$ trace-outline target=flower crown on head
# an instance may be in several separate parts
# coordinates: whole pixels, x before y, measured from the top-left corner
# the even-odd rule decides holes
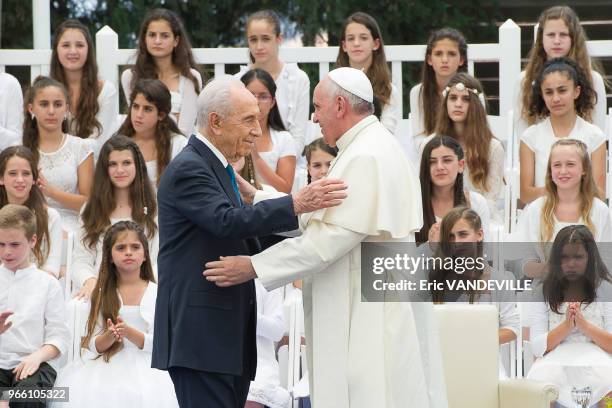
[[[453,86],[452,87],[448,86],[444,89],[442,93],[443,97],[446,97],[450,90],[454,88],[456,90],[461,92],[466,90],[478,96],[480,95],[480,93],[477,89],[473,88],[469,88],[465,86],[462,82],[459,82]]]

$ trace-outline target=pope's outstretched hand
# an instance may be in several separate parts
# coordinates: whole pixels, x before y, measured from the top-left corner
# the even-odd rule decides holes
[[[307,185],[297,192],[292,194],[295,215],[310,212],[325,208],[332,207],[340,205],[347,196],[346,192],[347,186],[342,180],[322,178]],[[252,204],[257,189],[250,184],[237,173],[236,178],[242,201],[247,204]]]
[[[340,205],[347,196],[346,190],[348,186],[341,180],[322,178],[307,185],[293,195],[294,210],[295,214],[299,214],[311,212],[321,209]]]

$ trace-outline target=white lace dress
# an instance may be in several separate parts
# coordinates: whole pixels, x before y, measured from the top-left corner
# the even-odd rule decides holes
[[[47,153],[39,151],[40,157],[40,161],[39,165],[45,178],[49,184],[65,192],[76,194],[78,193],[78,168],[93,152],[92,145],[88,140],[80,138],[67,134],[64,141],[58,150],[54,152]],[[62,222],[63,228],[70,231],[75,230],[78,225],[78,211],[72,210],[64,207],[58,202],[50,198],[47,198],[49,206],[56,209],[60,214]]]
[[[55,384],[56,387],[70,387],[69,403],[55,403],[51,407],[126,408],[179,408],[173,384],[167,372],[151,368],[151,354],[154,312],[157,285],[151,282],[139,306],[121,306],[119,314],[128,325],[144,333],[145,339],[143,350],[139,348],[129,340],[125,339],[121,350],[111,357],[108,363],[95,356],[93,352],[83,349],[83,355],[67,365],[59,371]],[[95,341],[95,336],[90,345],[93,349]]]
[[[560,395],[558,401],[565,406],[570,407],[574,406],[571,394],[572,387],[581,388],[590,386],[592,391],[591,406],[612,391],[612,356],[603,350],[576,328],[553,350],[544,355],[548,332],[558,326],[565,318],[567,303],[560,305],[559,314],[551,311],[546,303],[538,303],[529,306],[532,308],[531,335],[533,339],[533,352],[536,357],[540,357],[533,365],[527,376],[530,379],[551,382],[559,387]],[[612,302],[595,302],[581,307],[584,318],[591,323],[607,331],[612,333]]]

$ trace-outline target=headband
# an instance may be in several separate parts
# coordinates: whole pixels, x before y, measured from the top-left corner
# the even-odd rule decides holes
[[[445,98],[452,88],[460,92],[466,90],[478,96],[480,95],[480,93],[477,89],[473,88],[469,88],[465,86],[462,82],[459,82],[453,86],[452,87],[448,86],[442,91],[442,96]]]

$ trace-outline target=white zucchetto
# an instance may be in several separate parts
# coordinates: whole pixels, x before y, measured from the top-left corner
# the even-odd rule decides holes
[[[368,102],[373,103],[373,89],[370,81],[364,72],[355,68],[345,67],[340,67],[329,72],[330,79],[340,87],[350,93]]]

